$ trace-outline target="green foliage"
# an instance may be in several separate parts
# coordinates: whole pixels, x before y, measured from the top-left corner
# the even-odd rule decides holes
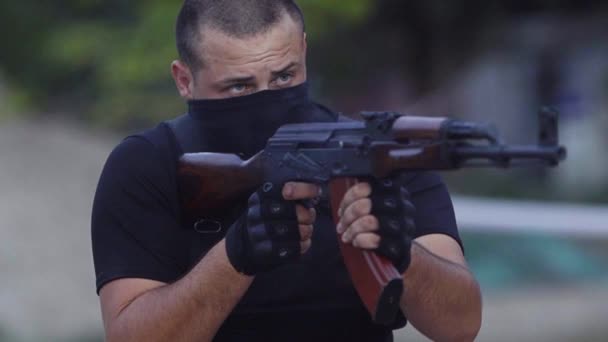
[[[73,0],[57,2],[44,2],[29,0],[15,2],[0,2],[0,39],[3,43],[3,51],[0,55],[0,68],[22,99],[36,110],[72,112],[83,119],[113,127],[129,127],[147,125],[167,116],[179,114],[185,107],[175,91],[169,70],[170,63],[176,56],[173,30],[176,16],[182,1],[172,0],[127,1],[123,0]],[[310,41],[317,41],[327,32],[338,26],[355,25],[365,19],[374,3],[370,0],[327,1],[322,0],[299,1],[306,15]]]
[[[299,1],[306,19],[307,29],[307,33],[310,39],[314,42],[322,37],[324,33],[333,31],[338,26],[353,26],[359,24],[365,20],[373,8],[375,2],[371,0],[348,0],[338,1],[316,0]]]

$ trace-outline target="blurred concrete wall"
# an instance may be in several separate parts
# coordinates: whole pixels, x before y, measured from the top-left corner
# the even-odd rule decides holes
[[[90,336],[100,336],[102,328],[95,287],[89,227],[92,197],[103,162],[117,139],[97,135],[88,130],[61,121],[41,119],[34,122],[0,122],[0,267],[0,330],[24,339],[45,340],[50,337],[59,340]]]
[[[583,198],[587,194],[608,185],[608,156],[605,152],[608,142],[608,46],[605,42],[608,34],[605,15],[599,14],[581,18],[572,18],[556,15],[522,17],[485,32],[484,47],[475,60],[434,93],[412,105],[403,105],[402,112],[457,116],[463,118],[496,123],[508,142],[533,143],[536,135],[536,109],[543,105],[551,105],[560,110],[561,117],[560,138],[569,150],[568,160],[555,172],[553,181],[558,192],[568,194],[572,198]]]

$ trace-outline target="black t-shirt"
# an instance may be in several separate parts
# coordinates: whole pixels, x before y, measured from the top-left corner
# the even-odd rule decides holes
[[[111,153],[102,172],[95,197],[92,216],[93,251],[98,291],[108,282],[121,278],[144,278],[169,283],[174,282],[187,273],[213,245],[223,237],[199,233],[194,228],[181,226],[176,179],[176,162],[181,151],[168,124],[162,123],[157,127],[126,138]],[[335,230],[328,208],[322,206],[318,211],[311,249],[297,262],[257,276],[248,291],[218,332],[216,341],[273,341],[277,340],[300,341],[392,341],[391,329],[373,323],[356,293],[339,253]],[[437,233],[449,235],[460,243],[451,201],[445,186],[437,174],[428,172],[404,174],[405,184],[417,209],[415,216],[417,236]]]

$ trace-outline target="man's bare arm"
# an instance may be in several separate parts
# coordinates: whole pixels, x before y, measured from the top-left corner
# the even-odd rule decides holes
[[[221,240],[184,278],[170,284],[144,279],[118,279],[107,284],[100,290],[100,298],[107,341],[211,341],[221,325],[242,297],[252,282],[254,278],[237,272],[227,256],[225,240]],[[316,213],[313,209],[308,209],[300,205],[296,205],[296,215],[299,229],[301,253],[305,253],[310,247]],[[312,199],[319,195],[319,189],[316,185],[301,183],[287,183],[284,187],[282,193],[285,200],[301,200]]]
[[[223,239],[183,278],[171,285],[142,279],[122,279],[111,282],[101,289],[100,298],[107,341],[211,341],[218,329],[251,284],[253,278],[241,274],[234,270],[227,257]]]
[[[481,296],[479,286],[467,266],[461,248],[453,238],[442,234],[430,234],[418,238],[412,243],[410,263],[404,274],[404,292],[401,303],[401,309],[415,327],[434,341],[472,341],[479,331],[481,322]],[[347,191],[341,204],[339,214],[341,218],[337,228],[338,233],[342,233],[342,242],[351,243],[358,248],[374,250],[380,246],[381,238],[377,233],[380,228],[378,219],[371,214],[372,206],[370,196],[372,189],[368,183],[359,183]]]
[[[414,241],[411,251],[412,256],[411,263],[404,275],[404,292],[401,303],[401,308],[411,324],[428,337],[435,341],[473,341],[479,331],[481,323],[481,293],[477,282],[467,267],[459,245],[450,236],[436,234],[421,237]]]

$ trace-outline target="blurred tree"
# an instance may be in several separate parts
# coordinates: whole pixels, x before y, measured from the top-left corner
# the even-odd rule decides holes
[[[0,67],[5,73],[8,81],[26,94],[29,103],[46,112],[69,111],[86,120],[90,120],[112,126],[139,127],[183,110],[183,105],[176,95],[169,73],[169,62],[176,58],[173,33],[174,23],[181,1],[171,0],[128,1],[124,0],[70,0],[59,2],[44,2],[32,0],[24,0],[17,2],[0,2],[0,39],[6,52],[0,54]],[[373,5],[372,0],[352,0],[337,2],[310,0],[302,3],[308,22],[310,41],[317,41],[325,32],[329,32],[336,24],[348,27],[363,21]]]
[[[142,126],[183,110],[183,105],[177,97],[169,74],[169,62],[176,57],[173,34],[174,22],[181,0],[66,0],[58,2],[21,0],[0,2],[0,39],[3,43],[0,55],[0,68],[10,83],[27,96],[28,102],[44,112],[68,111],[80,117],[113,126]],[[359,0],[328,1],[324,0],[300,0],[306,16],[309,40],[314,50],[310,58],[319,92],[352,98],[379,86],[390,75],[407,80],[414,88],[413,98],[429,92],[474,58],[483,30],[502,16],[543,9],[561,9],[568,11],[604,3],[590,0],[582,1],[564,0],[556,1],[536,0],[531,2],[499,0],[441,1]]]

